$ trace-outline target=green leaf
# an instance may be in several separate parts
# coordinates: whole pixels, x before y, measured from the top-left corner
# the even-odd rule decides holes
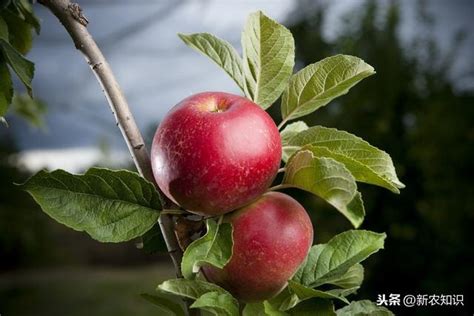
[[[218,225],[213,219],[208,219],[206,223],[207,227],[207,231],[205,235],[199,239],[191,243],[186,249],[184,253],[181,265],[182,272],[184,277],[190,279],[194,278],[194,274],[198,272],[201,266],[206,263],[210,264],[218,268],[223,268],[231,258],[232,254],[232,227],[230,223],[225,223]]]
[[[297,305],[300,301],[297,295],[290,291],[287,285],[277,296],[276,296],[267,301],[277,309],[281,311],[286,311],[292,308]]]
[[[292,279],[294,281],[309,287],[316,287],[323,284],[332,283],[347,274],[348,270],[356,264],[364,260],[372,254],[383,248],[384,242],[386,235],[364,230],[351,230],[342,233],[334,237],[326,244],[320,244],[312,247],[306,259]]]
[[[340,295],[327,291],[323,291],[311,288],[294,281],[290,280],[288,282],[288,286],[291,292],[297,295],[300,302],[306,300],[313,298],[333,299],[337,299],[347,304],[349,304],[346,298]]]
[[[382,306],[379,306],[368,300],[362,300],[360,301],[355,301],[351,303],[351,304],[340,309],[336,311],[337,316],[393,316],[394,314],[386,308]]]
[[[345,55],[336,55],[322,60],[306,67],[291,77],[288,86],[282,96],[281,111],[284,120],[290,120],[310,114],[319,108],[326,105],[335,98],[347,93],[349,89],[365,78],[375,73],[374,68],[367,64],[361,59],[353,56]]]
[[[344,165],[330,158],[317,158],[310,150],[302,150],[292,156],[286,166],[285,174],[282,183],[286,185],[302,189],[317,195],[332,205],[347,218],[357,229],[363,221],[365,213],[360,193],[357,190],[357,186],[354,178]]]
[[[377,153],[374,151],[361,153],[366,156],[362,158],[365,162],[370,164],[370,166],[365,164],[362,162],[347,155],[341,154],[326,147],[312,146],[303,147],[311,151],[316,155],[314,156],[331,158],[344,164],[346,167],[353,175],[357,181],[380,186],[388,189],[394,193],[400,194],[399,188],[403,188],[404,186],[398,179],[391,181],[383,173],[392,173],[396,178],[396,175],[390,157],[387,155],[390,160],[386,160],[384,161],[375,157]],[[384,163],[387,169],[382,170]],[[379,170],[376,171],[371,167],[373,166]],[[372,154],[373,159],[367,156]],[[361,155],[360,151],[355,155]],[[393,174],[389,169],[393,169]],[[378,159],[379,164],[376,163]],[[353,153],[356,153],[354,149]]]
[[[115,171],[104,169],[92,168],[83,175],[74,175],[62,170],[50,172],[40,171],[21,186],[24,190],[28,191],[47,214],[57,221],[77,231],[85,231],[93,238],[102,242],[120,242],[127,241],[142,235],[154,225],[159,217],[160,203],[158,195],[153,185],[135,173],[123,170]]]
[[[309,128],[307,124],[305,122],[301,121],[297,121],[286,126],[280,133],[282,141],[283,146],[289,145],[289,143],[290,139],[299,133]],[[287,161],[289,157],[289,156],[283,160]]]
[[[3,39],[0,39],[0,48],[3,53],[4,58],[11,67],[21,81],[25,86],[31,97],[32,91],[31,83],[34,73],[34,64],[25,58],[20,54],[7,42]]]
[[[300,132],[289,139],[286,144],[283,150],[289,155],[303,148],[310,150],[318,157],[325,157],[334,159],[344,164],[349,171],[353,174],[357,181],[377,185],[388,189],[395,193],[399,193],[399,189],[405,187],[398,178],[391,157],[385,152],[371,145],[362,139],[354,135],[344,131],[340,131],[336,129],[319,126],[315,126]]]
[[[339,288],[328,290],[325,292],[336,296],[340,296],[345,297],[355,293],[359,290],[360,286],[355,286],[357,287],[347,288]]]
[[[7,23],[6,22],[0,14],[0,39],[3,39],[8,41],[8,36],[9,32]]]
[[[311,287],[306,286],[292,280],[289,280],[286,288],[275,297],[269,300],[268,302],[274,309],[287,312],[293,310],[295,306],[300,305],[304,302],[315,298],[328,299],[336,299],[348,304],[350,304],[345,297],[351,291],[353,292],[359,288],[325,290],[325,291],[309,288]]]
[[[209,292],[216,292],[219,294],[230,294],[225,290],[215,284],[199,280],[177,279],[171,279],[173,280],[168,280],[159,285],[157,289],[165,292],[184,297],[196,300],[203,295]]]
[[[294,65],[294,41],[291,32],[283,26],[274,21],[266,16],[262,12],[258,11],[249,16],[242,34],[243,60],[244,89],[247,97],[252,100],[264,109],[268,108],[278,99],[285,88],[292,73]]]
[[[154,294],[154,295],[145,293],[140,295],[144,299],[158,307],[160,311],[160,315],[163,315],[163,312],[165,315],[180,316],[185,316],[186,314],[182,306],[178,303],[171,297],[163,293]]]
[[[41,29],[40,21],[39,20],[34,13],[33,8],[31,4],[28,0],[19,0],[14,2],[17,8],[21,13],[22,14],[25,21],[29,24],[35,28],[37,34],[39,34]]]
[[[144,234],[141,239],[141,242],[137,244],[137,248],[141,249],[147,253],[152,254],[158,252],[167,252],[167,247],[161,232],[160,226],[157,222],[153,227]]]
[[[346,289],[351,289],[360,287],[363,281],[364,277],[364,269],[362,265],[358,263],[352,266],[342,275],[336,276],[332,279],[326,280],[326,284],[330,284]]]
[[[244,90],[242,74],[243,73],[242,66],[242,62],[241,58],[233,46],[229,43],[209,33],[197,33],[188,35],[182,34],[178,34],[185,44],[208,57],[224,70],[236,83],[243,92]]]
[[[267,301],[263,301],[265,302],[252,303],[246,304],[243,310],[242,316],[284,316],[289,315],[289,314],[277,309],[271,304]]]
[[[12,110],[20,117],[24,119],[32,126],[38,128],[45,128],[44,120],[44,116],[47,110],[47,107],[45,103],[38,99],[32,99],[29,95],[25,94],[17,95],[19,94],[14,94],[12,101]]]
[[[8,107],[12,100],[13,92],[13,88],[10,73],[8,68],[0,54],[0,117],[3,117],[7,113]]]
[[[252,303],[246,304],[242,312],[242,316],[266,316],[269,315],[265,313],[265,309],[262,301],[257,303]]]
[[[7,41],[19,52],[24,55],[31,49],[32,45],[33,36],[32,35],[32,26],[24,20],[10,11],[11,10],[5,10],[2,15],[7,24],[15,27],[10,27],[8,37],[3,38]]]
[[[193,308],[197,308],[205,310],[215,315],[219,316],[223,315],[230,316],[239,316],[239,304],[237,300],[228,293],[208,292],[199,297],[190,307]]]
[[[267,301],[264,301],[263,304],[265,313],[270,316],[284,316],[288,315],[288,314],[276,308]]]
[[[332,301],[324,299],[313,299],[304,301],[294,308],[289,311],[291,316],[336,316],[336,312],[334,310],[334,306]]]

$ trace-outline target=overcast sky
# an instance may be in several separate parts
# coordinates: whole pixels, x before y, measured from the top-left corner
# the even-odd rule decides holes
[[[182,43],[175,33],[210,32],[228,40],[240,49],[240,32],[248,14],[259,9],[280,22],[286,22],[296,0],[204,0],[136,1],[116,0],[111,1],[78,0],[90,22],[89,29],[106,55],[127,97],[139,126],[145,131],[158,124],[162,117],[175,103],[193,93],[216,90],[239,93],[234,83],[211,62]],[[74,163],[69,161],[66,167],[65,160],[81,160],[77,151],[70,148],[87,147],[84,152],[88,152],[102,140],[109,142],[116,151],[126,150],[102,92],[82,57],[74,48],[63,28],[51,14],[42,8],[36,8],[42,20],[42,33],[35,41],[33,50],[28,57],[36,63],[36,72],[33,84],[36,95],[48,103],[47,132],[40,132],[27,127],[22,121],[11,120],[11,128],[17,143],[23,150],[36,150],[27,156],[37,166],[39,160],[51,162],[46,166],[73,169]],[[446,47],[455,31],[460,28],[468,30],[467,46],[462,53],[465,65],[471,61],[474,46],[472,17],[474,16],[472,1],[454,1],[432,0],[427,5],[438,21],[434,31],[440,45]],[[341,14],[353,6],[363,4],[363,0],[336,1],[330,8],[324,35],[331,37],[337,32]],[[402,35],[408,39],[415,29],[412,1],[402,1]],[[63,154],[70,156],[54,159],[55,155],[41,154],[44,149],[69,149]]]

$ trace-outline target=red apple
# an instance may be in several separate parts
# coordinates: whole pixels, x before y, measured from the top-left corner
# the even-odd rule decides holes
[[[270,192],[265,194],[259,199],[251,204],[226,216],[226,221],[233,224],[233,255],[228,264],[222,269],[207,265],[201,269],[208,280],[225,288],[236,297],[245,302],[253,302],[268,299],[276,295],[285,287],[287,282],[294,274],[305,258],[311,246],[313,239],[313,229],[310,219],[305,210],[296,200],[285,194],[274,192]]]
[[[235,95],[219,92],[205,92],[188,97],[175,106],[167,115],[157,130],[153,140],[151,158],[154,175],[157,183],[166,196],[191,212],[203,215],[218,215],[234,210],[247,204],[265,192],[272,182],[278,170],[282,152],[280,135],[271,117],[257,105],[248,99]]]

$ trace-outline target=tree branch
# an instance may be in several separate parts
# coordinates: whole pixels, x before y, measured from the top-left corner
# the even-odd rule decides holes
[[[81,51],[96,77],[101,86],[116,120],[117,125],[121,132],[131,154],[136,167],[140,174],[146,179],[154,183],[161,196],[163,208],[168,209],[179,208],[171,202],[159,189],[153,177],[149,155],[138,127],[130,110],[126,99],[108,63],[87,28],[88,21],[84,15],[79,5],[68,0],[38,0],[38,2],[48,8],[59,20],[63,25],[71,37],[77,49]],[[174,231],[174,220],[172,214],[164,214],[160,217],[159,224],[178,277],[182,277],[180,266],[182,256],[182,252],[177,241]]]

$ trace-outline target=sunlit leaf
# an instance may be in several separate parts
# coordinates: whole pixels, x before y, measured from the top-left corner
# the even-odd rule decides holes
[[[300,302],[306,300],[313,298],[334,299],[340,300],[349,305],[349,302],[341,295],[334,294],[328,291],[324,291],[311,288],[294,281],[290,280],[289,279],[288,284],[290,291],[298,296]]]
[[[214,315],[219,316],[239,316],[239,305],[237,300],[228,293],[209,292],[204,294],[197,298],[195,302],[189,307],[193,308],[197,308],[208,311]]]
[[[304,116],[313,112],[319,108],[326,105],[335,98],[347,93],[349,89],[365,78],[375,73],[374,68],[367,64],[359,58],[347,55],[336,55],[322,60],[306,67],[291,77],[288,86],[282,96],[281,111],[283,119],[289,120]]]
[[[308,129],[309,128],[307,124],[305,122],[301,121],[297,121],[286,126],[280,133],[282,141],[283,146],[285,146],[289,145],[289,140],[290,142],[291,138],[295,136],[301,132]],[[286,161],[293,152],[289,155],[288,155],[286,159],[283,159]]]
[[[154,225],[159,217],[160,203],[159,197],[153,185],[135,173],[123,170],[115,171],[104,169],[93,168],[83,175],[74,175],[62,170],[57,170],[52,172],[40,171],[21,186],[24,190],[28,191],[47,214],[57,221],[77,231],[85,231],[94,239],[104,242],[118,242],[127,241],[142,235]]]
[[[285,185],[302,189],[312,193],[320,197],[332,205],[348,219],[349,219],[356,229],[363,221],[365,213],[361,196],[357,189],[356,183],[354,178],[344,165],[330,158],[321,158],[315,157],[311,151],[303,150],[293,155],[286,166],[285,174],[282,183]]]
[[[195,273],[199,271],[200,266],[206,263],[214,266],[218,268],[223,268],[231,258],[232,254],[232,227],[230,223],[223,223],[219,225],[212,219],[208,219],[206,223],[207,227],[207,231],[205,235],[191,243],[186,249],[184,253],[181,265],[183,276],[186,278],[193,278]]]
[[[346,289],[350,289],[360,287],[363,281],[364,277],[364,267],[360,264],[356,264],[352,266],[342,275],[335,276],[333,279],[326,280],[326,284],[330,284]]]
[[[207,56],[225,71],[237,84],[244,92],[242,72],[242,60],[241,58],[233,46],[229,43],[209,33],[197,33],[188,35],[182,34],[178,34],[185,44]]]
[[[385,152],[371,145],[367,142],[360,138],[347,132],[321,126],[315,126],[300,132],[290,138],[286,143],[283,150],[289,156],[302,148],[312,151],[318,157],[327,157],[339,161],[345,165],[358,181],[385,187],[395,193],[399,193],[399,188],[405,187],[398,179],[391,157]]]
[[[199,280],[179,279],[173,279],[165,281],[159,285],[157,289],[168,293],[184,297],[196,300],[203,295],[209,292],[215,292],[219,294],[230,294],[225,290],[215,284]]]
[[[344,276],[351,267],[364,260],[372,254],[383,248],[386,234],[362,230],[351,230],[342,233],[334,237],[326,244],[320,244],[312,247],[305,261],[294,276],[292,280],[309,287],[316,287],[325,284],[330,284]]]
[[[262,12],[258,11],[250,15],[246,23],[242,36],[243,58],[244,89],[247,97],[265,109],[272,105],[280,96],[287,84],[294,67],[294,40],[290,31],[281,25],[264,15]]]
[[[300,301],[297,295],[290,291],[287,285],[280,293],[274,297],[268,300],[268,303],[275,307],[277,309],[282,311],[286,311],[292,308],[297,305]]]

